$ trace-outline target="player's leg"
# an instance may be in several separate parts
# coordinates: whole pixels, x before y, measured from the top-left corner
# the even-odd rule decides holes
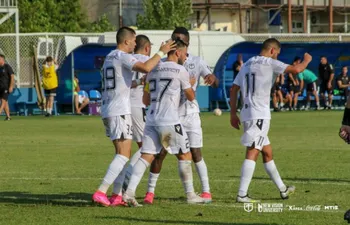
[[[79,113],[81,113],[81,110],[85,108],[89,103],[89,98],[85,97],[82,97],[82,101],[79,103],[81,104],[79,108]]]
[[[325,82],[322,82],[320,85],[320,100],[323,100],[324,104],[324,109],[326,109],[328,104],[327,103],[327,99],[325,97],[325,93],[327,89]]]
[[[186,131],[189,141],[189,145],[192,156],[192,159],[195,164],[196,170],[199,176],[201,182],[202,188],[202,192],[201,197],[208,202],[212,202],[212,197],[210,191],[208,172],[207,166],[202,155],[201,149],[203,146],[203,135],[201,125],[201,121],[199,113],[193,113],[186,116],[180,117],[181,123]]]
[[[328,103],[328,109],[331,109],[332,105],[333,97],[333,87],[327,89],[328,97],[328,101],[329,105]]]
[[[296,92],[295,93],[293,96],[293,109],[296,110],[297,109],[298,101],[299,94],[300,93]]]
[[[0,111],[0,115],[2,113],[5,108],[7,100],[6,102],[6,99],[2,96],[1,95],[1,100]]]
[[[104,206],[109,206],[110,202],[107,198],[106,194],[108,189],[118,176],[122,172],[125,165],[130,157],[132,140],[131,131],[132,126],[131,119],[130,115],[123,115],[109,118],[105,118],[103,121],[106,129],[106,133],[112,141],[115,148],[116,154],[109,167],[105,175],[101,184],[98,189],[93,196],[93,201]]]
[[[6,100],[6,103],[4,109],[6,116],[5,120],[11,120],[10,116],[10,112],[8,100]]]
[[[50,90],[45,90],[47,89],[44,90],[45,96],[45,106],[46,116],[48,116],[48,111],[49,105],[50,101],[49,103],[50,95]]]
[[[153,126],[146,126],[144,132],[143,142],[143,146],[141,152],[142,156],[138,160],[134,166],[127,189],[123,196],[124,201],[128,202],[129,206],[140,206],[135,199],[135,192],[138,185],[145,171],[150,164],[154,159],[156,154],[161,151],[162,147],[159,136],[159,131],[157,127]]]
[[[320,108],[319,97],[318,95],[316,82],[312,82],[314,83],[311,83],[310,91],[311,91],[315,98],[316,108],[316,110],[319,110]]]
[[[282,91],[281,92],[280,87],[277,91],[277,96],[278,100],[280,103],[279,108],[282,109],[283,109],[284,105]]]
[[[260,120],[255,120],[247,121],[243,122],[244,133],[241,139],[241,144],[247,147],[245,159],[241,168],[241,173],[240,184],[237,197],[237,202],[243,202],[241,203],[249,202],[253,202],[256,200],[251,199],[248,194],[248,189],[252,179],[256,165],[256,161],[260,152],[262,149],[265,138],[263,131],[264,123],[269,123],[269,120],[264,120],[258,119]]]
[[[295,187],[293,186],[289,186],[287,187],[282,180],[280,176],[274,161],[273,159],[273,155],[271,146],[269,141],[268,138],[265,142],[266,145],[264,146],[262,150],[263,160],[265,170],[268,174],[279,190],[280,191],[280,195],[282,199],[288,199],[291,194],[295,191]]]

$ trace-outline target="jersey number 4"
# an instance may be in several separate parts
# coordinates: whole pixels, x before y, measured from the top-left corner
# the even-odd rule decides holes
[[[250,91],[253,94],[255,90],[255,73],[248,73],[245,75],[246,83],[246,96],[248,96]]]
[[[110,67],[105,69],[102,71],[102,90],[110,90],[115,89],[116,85],[116,82],[115,71],[114,67]]]
[[[164,79],[159,79],[158,84],[158,88],[160,88],[160,91],[157,97],[150,100],[153,102],[160,102],[162,99],[166,91],[170,85],[173,79],[163,78]],[[149,80],[149,82],[150,90],[149,90],[151,94],[157,91],[157,80]]]

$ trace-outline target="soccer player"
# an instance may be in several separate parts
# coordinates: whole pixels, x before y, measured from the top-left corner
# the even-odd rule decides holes
[[[348,96],[345,110],[344,111],[342,122],[342,126],[340,128],[339,135],[346,143],[350,144],[350,97]]]
[[[46,117],[50,117],[52,115],[52,111],[54,100],[54,98],[56,95],[58,84],[58,79],[56,71],[58,68],[58,66],[55,60],[50,56],[48,56],[45,61],[45,63],[43,67],[43,76],[42,78],[43,86],[46,98]]]
[[[189,81],[189,74],[182,65],[186,59],[187,49],[187,44],[179,39],[176,39],[177,49],[168,53],[168,57],[166,61],[161,63],[147,76],[143,99],[144,104],[149,105],[143,139],[143,145],[141,151],[142,155],[134,166],[132,175],[127,189],[123,196],[123,200],[130,206],[140,206],[135,198],[135,191],[145,171],[158,153],[164,148],[168,153],[177,155],[180,176],[187,195],[187,202],[192,204],[199,203],[203,203],[203,199],[196,195],[194,191],[193,185],[191,161],[191,156],[188,138],[183,126],[180,124],[179,109],[181,91],[183,91],[188,101],[194,101],[195,94]]]
[[[199,113],[200,112],[198,103],[195,99],[194,101],[187,101],[180,106],[180,117],[181,123],[184,127],[189,139],[189,144],[192,156],[192,159],[195,164],[202,186],[202,192],[201,197],[207,202],[211,202],[212,198],[210,191],[209,181],[207,167],[201,153],[201,149],[203,145],[203,138],[200,118]],[[192,88],[195,92],[198,84],[199,77],[203,77],[206,83],[214,87],[218,87],[218,80],[212,72],[206,62],[199,57],[188,54],[184,65],[184,66],[189,73],[191,80],[196,81]],[[162,151],[152,163],[148,183],[148,189],[144,201],[147,204],[152,204],[153,202],[156,183],[160,174],[162,163],[167,153],[166,151]],[[179,38],[189,45],[190,38],[188,30],[183,27],[178,27],[173,31],[172,38]]]
[[[1,99],[0,113],[0,115],[4,109],[5,111],[6,116],[5,121],[7,121],[11,120],[10,116],[10,112],[8,102],[8,97],[13,91],[15,82],[14,79],[14,73],[12,68],[9,64],[5,63],[5,56],[2,54],[0,54],[0,101]]]
[[[241,89],[244,104],[240,115],[243,123],[244,133],[241,139],[241,144],[247,147],[246,155],[241,170],[241,176],[239,189],[237,197],[237,202],[255,202],[248,195],[248,188],[254,173],[257,158],[260,152],[262,153],[265,170],[278,188],[282,199],[287,199],[291,193],[295,191],[295,186],[286,186],[283,182],[278,172],[272,156],[272,150],[268,136],[271,116],[270,109],[270,90],[278,74],[291,73],[296,74],[304,70],[312,59],[310,55],[305,53],[303,62],[295,66],[284,64],[276,59],[281,50],[280,42],[273,37],[264,41],[260,55],[251,58],[245,63],[234,81],[230,97],[231,109],[231,125],[238,130],[240,125],[240,120],[236,113],[237,92]]]
[[[132,82],[133,71],[144,73],[150,72],[158,63],[165,54],[174,49],[174,43],[170,42],[161,45],[160,50],[151,58],[144,63],[138,60],[129,53],[133,53],[136,43],[136,32],[132,29],[127,27],[123,27],[118,30],[116,37],[117,45],[117,49],[109,53],[106,58],[102,70],[102,103],[101,112],[104,125],[106,129],[106,135],[110,138],[114,145],[116,154],[110,165],[104,178],[97,191],[94,193],[92,198],[95,203],[105,206],[114,206],[122,203],[122,197],[119,195],[114,195],[109,201],[106,194],[108,189],[121,172],[129,159],[131,154],[132,134],[131,109],[130,100],[130,90]]]
[[[73,85],[74,93],[75,110],[77,115],[82,115],[84,114],[80,111],[83,109],[88,105],[90,100],[89,99],[87,96],[79,95],[80,88],[79,84],[79,80],[77,77],[77,75],[74,75]]]
[[[332,105],[333,93],[333,88],[334,70],[332,64],[328,63],[327,57],[326,56],[322,56],[320,62],[318,70],[319,70],[320,88],[320,93],[321,97],[324,101],[324,109],[331,109]],[[328,101],[325,97],[326,92],[328,93]]]
[[[298,102],[298,97],[300,93],[300,86],[298,78],[297,80],[297,75],[296,75],[289,73],[288,76],[288,91],[293,99],[293,103],[292,107],[294,111],[295,109],[296,111]],[[301,58],[297,56],[294,59],[293,64],[291,65],[296,65],[300,63],[301,62]]]
[[[315,98],[316,104],[316,110],[319,110],[320,108],[319,99],[317,91],[317,86],[316,84],[317,80],[317,76],[311,71],[307,69],[303,70],[305,71],[300,72],[297,76],[300,82],[300,90],[303,91],[303,89],[306,85],[307,95],[307,104],[305,110],[308,110],[310,107],[311,98],[311,94],[313,94]]]
[[[342,72],[337,78],[337,84],[339,88],[341,95],[342,96],[346,99],[348,95],[348,89],[350,86],[350,82],[349,78],[347,74],[348,73],[348,69],[347,66],[343,66],[342,68]]]

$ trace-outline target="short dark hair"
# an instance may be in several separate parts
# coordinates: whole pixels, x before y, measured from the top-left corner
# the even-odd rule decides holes
[[[122,27],[117,31],[116,38],[117,44],[119,44],[123,42],[130,34],[132,34],[136,35],[136,33],[134,29],[127,27]]]
[[[301,57],[297,56],[296,56],[293,61],[293,63],[299,61],[301,61]]]
[[[327,61],[327,57],[324,55],[323,54],[320,58],[320,59],[325,58]]]
[[[264,50],[268,50],[272,47],[278,47],[280,50],[281,46],[281,45],[279,41],[275,38],[268,38],[270,39],[266,39],[263,43],[262,48]]]
[[[5,55],[4,54],[0,54],[0,57],[4,59],[5,59]]]
[[[173,32],[172,35],[172,39],[175,39],[176,38],[174,34],[182,34],[187,38],[187,42],[191,41],[190,40],[190,38],[189,31],[184,27],[176,27]]]
[[[176,49],[185,48],[183,47],[188,47],[188,44],[184,42],[184,41],[179,38],[176,38],[171,40],[175,41],[176,47]],[[169,52],[168,51],[168,55],[174,54],[176,50],[174,50]]]
[[[349,67],[345,65],[341,67],[343,68],[341,69]]]
[[[136,52],[144,48],[147,44],[151,44],[150,40],[149,39],[146,35],[137,35],[136,38],[136,45],[134,51],[135,52]]]
[[[53,60],[54,59],[50,56],[47,56],[45,61],[48,62],[52,62]]]

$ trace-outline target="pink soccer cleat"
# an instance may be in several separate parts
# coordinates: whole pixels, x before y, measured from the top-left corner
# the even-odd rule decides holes
[[[93,202],[94,202],[105,207],[106,207],[110,206],[110,202],[107,197],[106,194],[100,191],[96,191],[93,195],[92,198]]]
[[[112,207],[119,206],[127,206],[127,203],[124,202],[121,195],[119,195],[113,194],[111,198],[109,199],[110,203],[111,208]]]
[[[200,196],[204,201],[206,203],[211,203],[212,202],[212,198],[211,193],[207,192],[203,192]]]
[[[153,204],[154,197],[154,193],[150,192],[147,192],[145,198],[144,199],[144,203],[147,204]]]

